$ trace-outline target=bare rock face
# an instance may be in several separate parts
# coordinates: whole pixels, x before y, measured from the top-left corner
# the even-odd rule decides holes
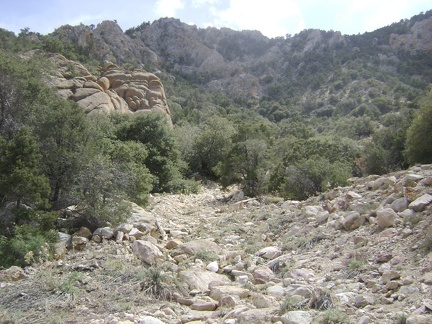
[[[172,123],[163,85],[157,76],[143,70],[137,70],[129,71],[122,69],[115,65],[111,64],[104,68],[100,68],[101,76],[98,78],[94,76],[81,64],[67,59],[61,55],[57,54],[50,57],[51,62],[57,67],[57,72],[53,75],[49,81],[50,85],[56,88],[60,96],[66,99],[70,99],[78,103],[88,115],[99,112],[112,112],[133,113],[155,111],[162,113],[166,116],[170,124]]]

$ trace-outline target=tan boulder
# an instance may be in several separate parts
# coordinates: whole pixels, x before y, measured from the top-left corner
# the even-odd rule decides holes
[[[223,295],[226,295],[237,296],[241,298],[245,298],[249,296],[251,292],[247,289],[234,286],[215,286],[217,287],[212,287],[210,291],[210,297],[215,300],[220,300]]]
[[[132,250],[135,255],[141,260],[150,265],[152,265],[165,261],[165,257],[162,253],[158,248],[157,246],[150,242],[141,240],[135,240],[132,244]]]
[[[27,276],[22,268],[16,266],[12,266],[9,268],[4,270],[0,270],[0,282],[6,282],[17,281],[28,278],[27,277]]]
[[[274,274],[272,270],[269,267],[265,266],[259,266],[261,267],[257,267],[253,272],[253,279],[255,284],[263,284],[268,282],[272,279],[274,278]]]
[[[97,82],[97,84],[101,87],[103,91],[107,91],[108,90],[110,86],[110,82],[108,78],[104,77],[101,77]]]
[[[365,216],[362,215],[358,212],[351,212],[344,218],[342,223],[343,227],[347,230],[354,230],[358,228],[364,224],[366,219]]]
[[[187,269],[189,270],[180,271],[178,275],[182,281],[187,283],[190,289],[196,289],[200,291],[208,291],[210,282],[216,281],[224,284],[228,284],[231,282],[227,276],[219,274],[209,271],[198,269]]]
[[[377,210],[377,221],[378,225],[381,229],[385,229],[385,228],[394,226],[395,222],[398,217],[394,210],[390,208],[385,208]]]

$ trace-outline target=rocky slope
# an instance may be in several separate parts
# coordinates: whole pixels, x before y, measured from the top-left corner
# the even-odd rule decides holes
[[[432,165],[424,165],[386,175],[351,179],[351,186],[335,189],[302,202],[292,201],[279,201],[275,198],[247,199],[239,191],[225,192],[214,186],[206,185],[197,195],[154,195],[146,210],[134,205],[134,212],[128,223],[115,228],[102,228],[92,232],[82,227],[73,237],[62,234],[64,247],[57,246],[55,261],[44,261],[44,255],[38,256],[41,261],[25,269],[10,268],[0,272],[0,322],[15,323],[40,323],[53,322],[76,323],[368,323],[430,323],[432,319],[432,218]],[[66,218],[72,211],[65,211]]]

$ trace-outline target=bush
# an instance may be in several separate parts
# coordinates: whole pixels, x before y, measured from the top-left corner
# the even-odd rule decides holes
[[[174,297],[174,293],[178,291],[178,290],[173,280],[159,267],[151,267],[146,271],[144,280],[141,283],[141,290],[152,297],[158,299],[171,301]]]
[[[46,243],[54,243],[56,240],[56,236],[54,232],[43,233],[30,225],[23,225],[21,226],[17,226],[13,229],[14,235],[9,238],[5,236],[0,236],[0,266],[9,267],[13,265],[24,266],[36,261],[37,262],[42,261],[46,258],[49,258],[49,252],[46,248]]]
[[[342,324],[349,323],[348,318],[346,314],[339,310],[334,308],[330,308],[325,311],[319,316],[319,320],[318,323],[323,324]]]
[[[407,132],[406,149],[407,154],[410,164],[421,163],[425,164],[432,162],[432,92],[426,101],[421,105],[421,107]]]
[[[286,168],[284,173],[284,178],[279,189],[284,198],[289,199],[304,200],[323,191],[336,186],[342,186],[347,184],[347,180],[352,174],[351,166],[346,162],[339,161],[332,163],[327,159],[319,156],[315,156],[306,160],[302,160],[295,164],[293,164]]]

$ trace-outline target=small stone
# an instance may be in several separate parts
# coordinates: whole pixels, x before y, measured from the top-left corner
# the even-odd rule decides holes
[[[73,234],[73,236],[85,237],[86,238],[89,240],[90,240],[92,236],[92,232],[86,227],[81,227],[80,229]]]
[[[266,266],[260,266],[255,269],[252,275],[253,275],[253,279],[255,284],[263,284],[269,282],[273,277],[274,279],[274,274],[272,270]]]
[[[258,251],[256,254],[261,257],[267,259],[274,259],[280,256],[282,253],[280,249],[278,247],[270,246],[271,247],[266,247]]]
[[[236,277],[235,281],[240,284],[245,284],[249,281],[249,277],[246,275],[243,275]]]
[[[238,296],[241,298],[245,298],[249,296],[249,290],[247,289],[242,288],[233,286],[216,286],[218,287],[213,287],[210,291],[210,298],[214,299],[219,301],[223,295],[227,295]]]
[[[386,284],[392,280],[401,278],[400,277],[400,275],[397,271],[393,270],[386,270],[388,271],[384,271],[384,273],[382,275],[382,280],[383,284]]]
[[[165,323],[155,317],[149,316],[145,316],[138,319],[139,323],[140,324],[163,324]]]
[[[358,228],[364,224],[366,219],[365,216],[362,215],[358,212],[354,212],[356,211],[349,213],[343,220],[342,224],[346,231],[347,230],[354,230]]]
[[[118,226],[117,226],[115,230],[114,231],[114,232],[121,231],[125,233],[126,234],[127,234],[135,227],[131,224],[122,224]]]
[[[424,274],[421,279],[421,282],[425,283],[427,285],[432,285],[432,272],[427,272],[429,273]]]
[[[366,316],[362,316],[359,321],[359,324],[367,324],[371,323],[371,321],[370,317]]]
[[[358,308],[362,308],[368,305],[373,305],[374,303],[374,299],[373,295],[363,294],[361,295],[357,295],[355,298],[354,302],[354,306]]]
[[[283,324],[308,324],[312,323],[312,317],[308,312],[304,311],[290,311],[280,317]]]
[[[93,232],[93,236],[96,235],[98,235],[103,238],[107,239],[111,239],[114,235],[114,231],[112,228],[108,227],[101,227],[103,228],[98,228]]]
[[[121,231],[117,231],[116,238],[116,243],[121,243],[123,240],[125,233]]]
[[[276,301],[275,297],[271,296],[267,296],[262,294],[254,293],[251,298],[253,305],[257,308],[264,308],[277,307],[278,305],[277,301]]]
[[[203,311],[213,311],[217,309],[218,305],[218,303],[216,302],[210,302],[200,301],[196,301],[190,306],[192,310]]]
[[[165,245],[165,248],[171,250],[177,248],[181,243],[182,245],[182,241],[181,241],[177,239],[170,239],[172,240],[168,240]]]
[[[77,236],[73,236],[72,239],[72,245],[74,249],[78,251],[82,251],[86,246],[89,241],[86,237]]]
[[[399,288],[400,284],[399,282],[395,281],[391,281],[387,283],[386,282],[385,288],[387,291],[390,290],[394,291]]]
[[[220,307],[225,307],[234,308],[237,304],[239,300],[239,298],[234,296],[228,295],[224,295],[220,297],[219,303]]]
[[[391,260],[393,256],[391,255],[393,254],[378,254],[376,258],[375,259],[376,262],[379,263],[385,263]]]
[[[357,247],[364,246],[367,244],[367,238],[363,236],[355,236],[353,240],[354,240],[354,243]]]

